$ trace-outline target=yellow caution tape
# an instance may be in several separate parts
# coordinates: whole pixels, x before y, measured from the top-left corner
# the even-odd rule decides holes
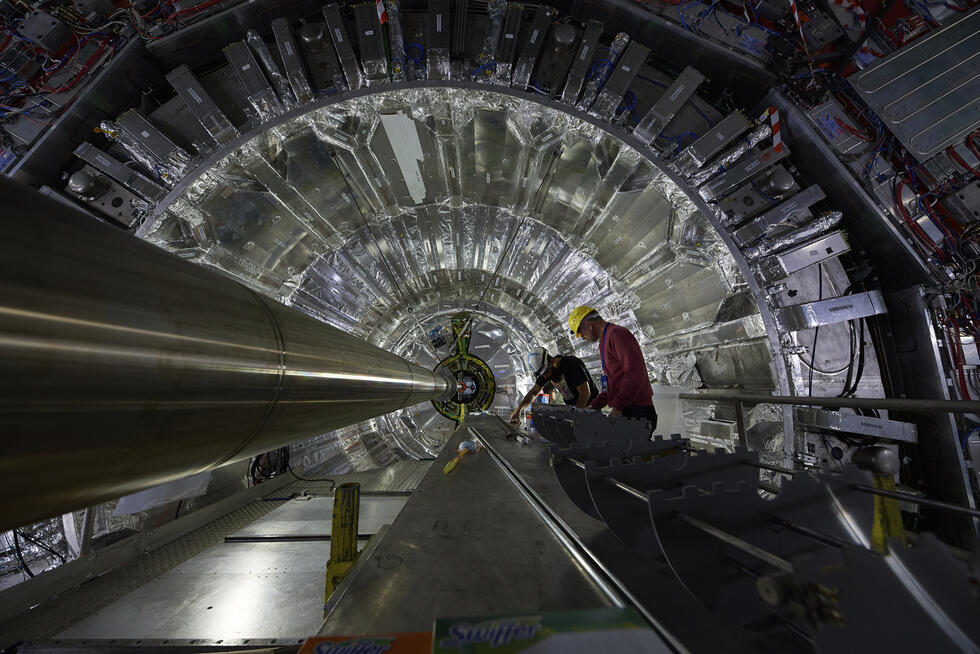
[[[899,504],[897,500],[893,498],[874,495],[874,516],[871,540],[871,546],[873,550],[883,554],[886,552],[886,541],[890,538],[899,538],[903,546],[907,546]],[[894,491],[895,485],[893,476],[888,474],[873,474],[873,483],[876,489]]]

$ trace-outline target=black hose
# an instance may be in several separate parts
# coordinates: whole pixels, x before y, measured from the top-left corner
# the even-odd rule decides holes
[[[849,342],[849,352],[847,374],[843,388],[838,397],[845,397],[849,395],[854,371],[854,363],[857,346],[855,340],[856,336],[855,333],[854,320],[848,321],[850,337]],[[845,291],[844,295],[848,294]]]
[[[60,559],[62,563],[66,563],[67,561],[66,557],[49,546],[41,542],[26,534],[20,533],[15,530],[15,537],[19,534],[20,536],[38,546],[46,550]]]
[[[25,573],[30,577],[34,577],[35,575],[30,569],[25,560],[20,546],[19,537],[19,531],[13,530],[16,555],[21,566]]]

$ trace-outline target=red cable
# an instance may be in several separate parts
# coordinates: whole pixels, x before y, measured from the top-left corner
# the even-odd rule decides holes
[[[980,179],[980,170],[974,168],[965,162],[965,160],[956,152],[955,147],[951,145],[946,150],[947,154],[958,164],[963,168],[970,172],[978,179]],[[966,142],[969,143],[969,137]],[[979,156],[977,160],[980,160]]]
[[[972,398],[966,391],[966,381],[961,362],[962,345],[957,335],[958,328],[947,315],[945,317],[943,328],[947,339],[951,362],[957,373],[957,383],[962,399],[968,400]]]
[[[835,119],[837,123],[842,129],[866,142],[870,142],[874,141],[874,137],[870,137],[841,120],[840,118],[835,116]]]
[[[980,135],[980,129],[970,134],[966,139],[966,146],[975,157],[980,161],[980,152],[977,148],[973,141],[976,138]]]
[[[100,41],[99,48],[89,58],[78,73],[67,83],[55,89],[48,87],[42,87],[41,91],[47,93],[58,93],[73,89],[84,76],[95,62],[100,58],[105,49],[105,42],[110,39],[104,36]]]
[[[931,239],[919,224],[911,218],[901,198],[901,191],[907,185],[907,180],[903,180],[896,186],[895,201],[901,215],[907,225],[914,234],[919,237],[923,244],[927,245],[941,258],[945,257],[943,252]]]

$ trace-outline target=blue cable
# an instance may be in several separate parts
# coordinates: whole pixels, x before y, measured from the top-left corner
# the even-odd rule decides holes
[[[750,179],[751,185],[754,191],[766,200],[771,204],[778,204],[778,201],[767,194],[758,186],[754,179]]]
[[[470,75],[474,77],[480,74],[482,71],[487,70],[495,71],[497,63],[493,58],[491,61],[480,66],[471,72]]]
[[[608,59],[602,59],[594,61],[586,78],[590,81],[599,78],[604,82],[605,80],[605,74],[615,66],[612,61]]]
[[[530,88],[540,94],[550,97],[551,94],[541,89],[536,79],[532,75],[529,84]]]

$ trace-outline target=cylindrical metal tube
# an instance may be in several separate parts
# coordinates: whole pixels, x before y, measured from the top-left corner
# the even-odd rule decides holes
[[[186,262],[25,187],[0,178],[1,234],[0,245],[0,431],[0,497],[4,498],[0,529],[59,514],[267,451],[307,437],[434,398],[449,397],[454,390],[446,378],[270,300],[219,274]]]

